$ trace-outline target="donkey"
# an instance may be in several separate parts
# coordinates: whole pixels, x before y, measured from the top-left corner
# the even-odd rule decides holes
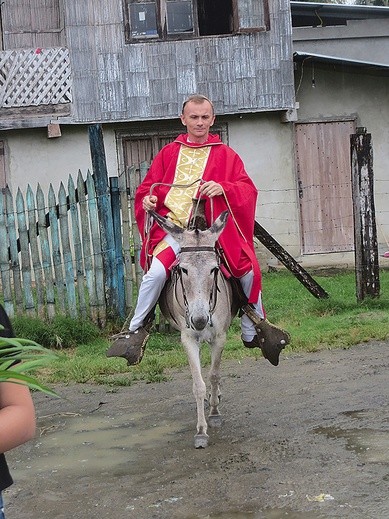
[[[173,268],[171,276],[162,292],[159,302],[160,309],[172,326],[181,332],[181,341],[187,353],[193,382],[193,391],[197,406],[197,430],[194,440],[194,448],[205,448],[208,444],[207,426],[216,427],[221,425],[221,416],[219,410],[220,392],[220,371],[221,359],[228,329],[238,309],[238,305],[234,301],[231,285],[221,272],[219,258],[214,245],[224,229],[228,216],[228,211],[224,211],[207,230],[194,229],[183,229],[156,213],[152,213],[154,220],[181,245],[178,264]],[[210,385],[208,425],[205,415],[206,385],[201,374],[200,347],[203,342],[209,343],[211,350],[211,364],[209,376]]]

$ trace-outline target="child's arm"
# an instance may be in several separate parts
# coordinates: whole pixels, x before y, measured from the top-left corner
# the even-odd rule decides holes
[[[28,387],[11,382],[0,382],[0,452],[3,453],[26,442],[34,437],[36,425],[35,412],[34,405]]]

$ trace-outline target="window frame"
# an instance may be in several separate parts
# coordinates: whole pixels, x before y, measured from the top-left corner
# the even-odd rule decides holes
[[[200,31],[198,13],[198,4],[199,0],[189,0],[192,5],[192,13],[193,31],[189,33],[185,32],[168,33],[167,24],[167,4],[170,0],[123,0],[123,4],[125,31],[125,43],[141,43],[161,41],[175,41],[192,39],[197,38],[209,37],[209,35],[201,35]],[[157,17],[156,26],[158,35],[154,37],[147,36],[143,37],[133,37],[131,24],[130,5],[134,3],[150,3],[155,5]],[[213,36],[230,36],[238,33],[237,24],[237,4],[236,0],[231,0],[232,27],[230,32],[212,35]]]
[[[63,0],[52,0],[46,7],[52,14],[49,25],[41,6],[42,2],[37,0],[30,0],[28,8],[23,11],[23,18],[21,19],[19,11],[20,7],[13,6],[11,1],[0,10],[0,50],[7,50],[37,48],[61,47],[65,46],[65,29]]]

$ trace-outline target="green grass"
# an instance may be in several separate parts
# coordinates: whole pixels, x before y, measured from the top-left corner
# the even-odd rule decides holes
[[[88,343],[96,339],[101,336],[101,332],[96,325],[85,319],[73,319],[67,316],[57,315],[51,322],[45,322],[37,318],[33,318],[25,316],[16,316],[13,320],[13,326],[15,334],[19,337],[24,337],[34,341],[45,347],[57,349],[72,348],[76,347],[80,343]]]
[[[263,281],[264,304],[270,321],[288,330],[292,338],[291,343],[284,352],[311,352],[326,348],[348,348],[356,344],[373,340],[384,340],[389,338],[389,271],[383,269],[380,274],[381,294],[379,298],[368,299],[361,303],[356,301],[355,278],[354,272],[343,272],[329,276],[323,274],[313,276],[329,295],[328,299],[317,300],[291,273],[285,271],[264,274]],[[57,361],[40,374],[45,383],[69,382],[106,384],[113,387],[130,385],[140,380],[151,382],[158,382],[168,379],[173,369],[187,366],[187,358],[180,344],[178,333],[164,334],[153,332],[150,337],[143,361],[137,366],[127,367],[125,359],[106,359],[105,352],[108,346],[108,338],[91,336],[90,340],[73,347],[61,350]],[[223,356],[224,359],[240,359],[250,356],[256,358],[262,356],[258,349],[252,350],[244,348],[241,342],[239,319],[236,318],[231,326]],[[210,363],[209,349],[205,346],[202,350],[202,362],[204,366]]]

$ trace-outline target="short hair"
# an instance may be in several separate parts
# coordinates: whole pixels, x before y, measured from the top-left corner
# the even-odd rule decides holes
[[[190,102],[193,102],[197,104],[200,104],[206,101],[210,103],[212,110],[213,114],[214,112],[214,107],[212,102],[209,98],[204,95],[200,94],[191,94],[184,102],[182,108],[182,113],[184,113],[185,106]]]

